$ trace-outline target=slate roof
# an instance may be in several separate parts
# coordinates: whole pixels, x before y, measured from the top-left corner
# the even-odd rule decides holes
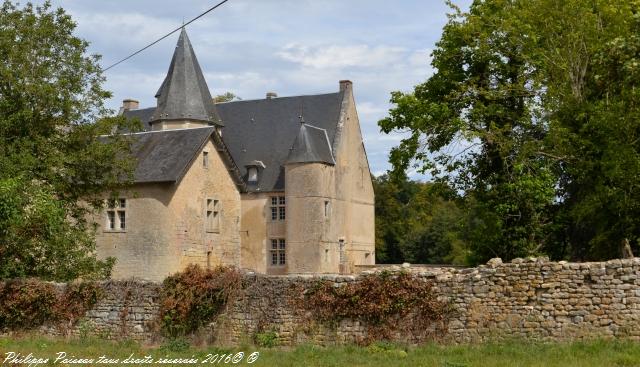
[[[183,176],[192,162],[214,131],[214,127],[182,129],[137,133],[131,134],[134,140],[132,146],[132,153],[137,159],[137,166],[134,173],[134,181],[138,183],[167,182],[178,182]]]
[[[204,77],[184,27],[179,37],[170,65],[167,75],[155,96],[157,100],[157,107],[153,112],[151,121],[172,120],[183,120],[187,119],[208,122],[212,124],[222,125]]]
[[[316,132],[319,128],[325,130],[330,147],[334,145],[344,92],[336,93],[229,102],[216,104],[217,111],[226,126],[222,129],[222,139],[238,169],[243,181],[247,183],[247,166],[257,160],[263,162],[265,168],[260,171],[258,183],[247,185],[247,191],[284,191],[284,166],[292,151],[301,129],[300,114],[304,113],[304,119],[312,142],[320,141],[322,136]],[[124,115],[131,118],[135,117],[140,118],[146,129],[150,129],[149,120],[153,114],[154,108],[125,111]],[[332,163],[335,158],[329,148],[315,149],[319,162]]]
[[[333,165],[335,164],[330,143],[325,129],[318,128],[301,122],[298,135],[289,153],[289,155],[285,163],[325,163]]]

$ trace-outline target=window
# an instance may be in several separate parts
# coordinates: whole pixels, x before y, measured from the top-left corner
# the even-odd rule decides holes
[[[107,228],[111,230],[114,230],[115,228],[115,212],[113,211],[107,211]]]
[[[271,197],[271,221],[281,220],[286,220],[285,207],[285,196],[278,196],[276,197]]]
[[[117,200],[110,199],[108,202],[106,214],[106,230],[114,231],[119,230],[126,230],[126,215],[127,203],[126,199],[121,198]]]
[[[270,262],[271,266],[282,266],[286,264],[286,244],[285,239],[271,239],[271,243],[270,256],[271,261]]]
[[[344,264],[346,263],[345,248],[345,243],[344,239],[340,239],[339,242],[339,260],[340,264]]]
[[[205,151],[203,151],[203,161],[202,161],[204,169],[205,168],[209,168],[209,153]]]
[[[324,202],[324,214],[325,218],[328,218],[330,215],[330,209],[331,211],[330,205],[330,201],[326,200]]]
[[[251,182],[257,182],[258,178],[258,172],[257,167],[249,167],[248,170],[248,181]]]
[[[220,232],[220,201],[215,199],[206,199],[206,232]]]

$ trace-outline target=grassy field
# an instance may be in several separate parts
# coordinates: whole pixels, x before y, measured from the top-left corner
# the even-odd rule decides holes
[[[513,341],[494,344],[451,346],[428,345],[417,348],[406,348],[397,345],[377,344],[367,347],[346,346],[325,348],[312,346],[303,346],[295,348],[258,348],[251,346],[231,349],[203,348],[193,348],[179,341],[156,347],[145,347],[131,341],[117,343],[98,339],[70,340],[32,337],[9,338],[0,336],[0,365],[10,365],[18,360],[6,360],[13,353],[22,353],[18,358],[23,358],[31,352],[33,359],[20,365],[36,367],[33,357],[49,361],[39,365],[77,366],[124,365],[225,365],[224,361],[219,363],[210,359],[216,355],[245,352],[245,356],[237,365],[266,366],[301,366],[306,367],[323,366],[358,367],[381,366],[436,366],[441,367],[496,366],[514,367],[523,366],[568,366],[640,366],[640,343],[628,341],[610,341],[600,340],[567,344],[542,344]],[[60,359],[54,363],[60,352],[65,352],[67,359],[73,358],[94,359],[92,363],[74,363],[64,362]],[[171,363],[174,358],[197,359],[199,363]],[[247,356],[253,352],[259,352],[259,357],[251,364],[247,364]],[[101,355],[111,359],[118,359],[117,363],[97,363]],[[123,363],[132,354],[139,361],[132,363]]]

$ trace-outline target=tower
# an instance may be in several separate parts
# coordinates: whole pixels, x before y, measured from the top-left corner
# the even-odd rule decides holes
[[[166,76],[155,96],[157,100],[157,106],[149,122],[152,130],[165,130],[179,128],[200,127],[214,125],[219,128],[223,126],[222,122],[217,112],[201,69],[184,27],[180,35]]]
[[[336,259],[336,252],[327,241],[327,232],[330,227],[330,218],[327,214],[334,196],[333,192],[335,169],[335,162],[326,130],[307,124],[302,120],[298,134],[285,163],[285,190],[287,214],[287,223],[286,228],[289,263],[288,268],[289,273],[300,273],[325,272],[338,273],[338,259]]]

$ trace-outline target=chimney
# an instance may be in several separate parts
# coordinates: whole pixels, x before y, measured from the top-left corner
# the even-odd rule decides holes
[[[139,101],[132,99],[124,99],[123,102],[122,109],[125,111],[138,109],[139,107]]]
[[[352,88],[352,82],[349,80],[340,80],[339,83],[339,90],[342,92]]]
[[[267,92],[266,95],[266,99],[272,99],[277,98],[277,93],[272,91],[271,92]]]

